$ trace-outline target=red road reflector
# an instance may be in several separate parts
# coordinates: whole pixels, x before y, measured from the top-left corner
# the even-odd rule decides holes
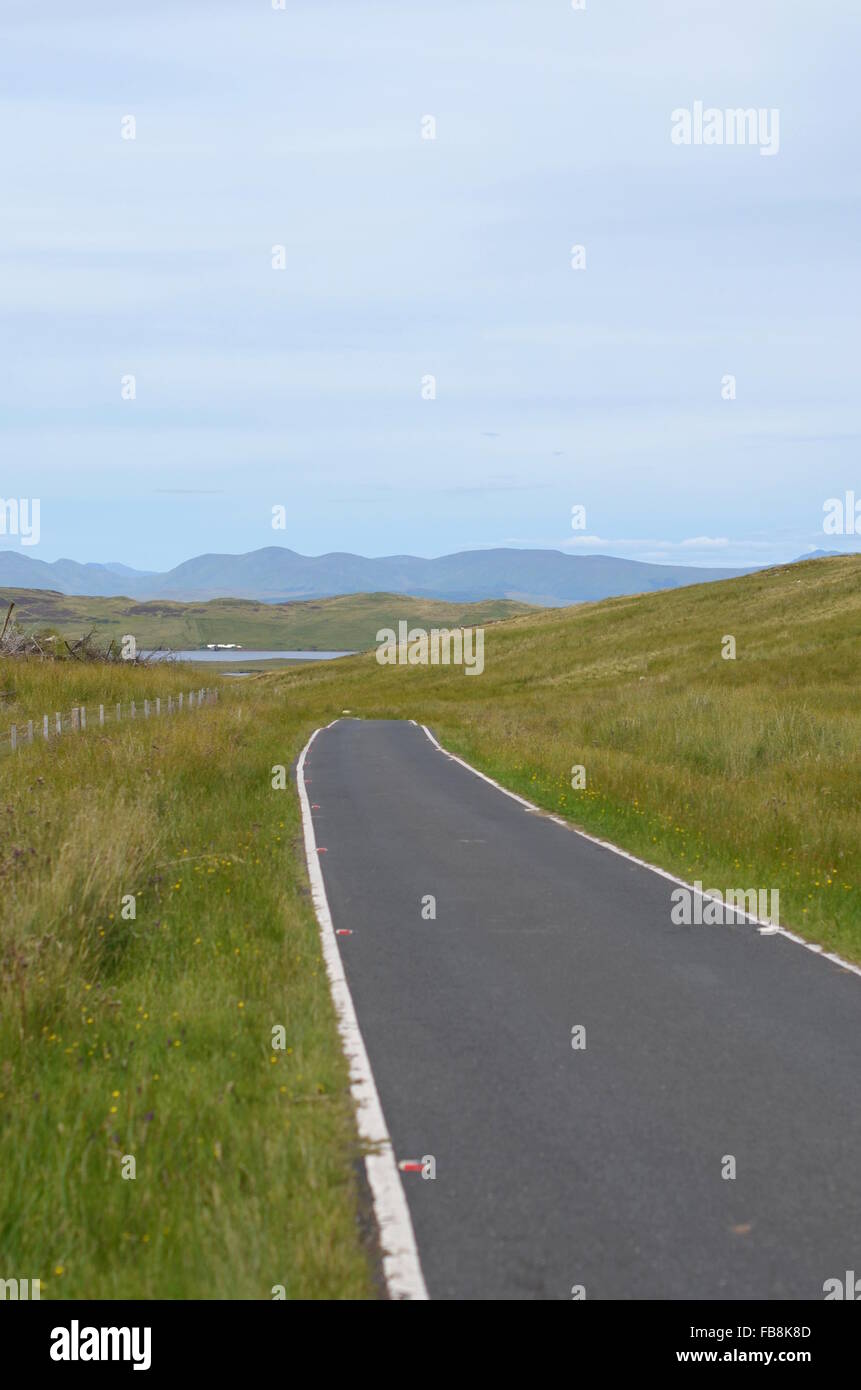
[[[349,935],[353,934],[352,929],[336,929],[336,935]]]
[[[320,809],[320,808],[319,804],[312,804],[311,807],[312,811],[314,809]]]
[[[317,854],[322,854],[328,852],[326,848],[321,847],[316,850]]]
[[[415,1172],[422,1173],[425,1165],[421,1160],[403,1160],[398,1163],[399,1170],[403,1172]]]

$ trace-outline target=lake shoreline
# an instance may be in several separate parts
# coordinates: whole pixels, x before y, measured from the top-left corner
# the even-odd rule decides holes
[[[141,650],[140,657],[153,663],[165,661],[207,666],[242,664],[258,668],[269,669],[279,666],[300,664],[305,662],[335,660],[346,656],[355,655],[355,651],[335,650],[337,651],[306,649],[289,650],[255,649],[250,648],[214,650],[210,648],[173,650],[153,649]]]

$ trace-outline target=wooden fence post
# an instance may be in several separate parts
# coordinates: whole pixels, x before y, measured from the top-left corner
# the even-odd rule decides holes
[[[10,739],[12,751],[15,751],[17,747],[17,726],[12,724],[10,731]]]
[[[55,715],[55,727],[57,735],[61,735],[62,731],[62,714],[58,711]]]
[[[73,731],[77,731],[79,727],[79,712],[77,707],[73,707],[71,711],[71,727]]]
[[[80,728],[85,731],[86,728],[86,707],[82,706],[80,709]]]
[[[43,717],[43,738],[47,740],[49,737],[49,718],[46,713]]]
[[[33,721],[29,719],[27,727],[27,734],[28,742],[33,743]]]
[[[121,703],[117,703],[116,708],[116,718],[117,722],[121,722],[122,712],[122,707]]]
[[[104,709],[104,705],[100,703],[99,708],[99,721],[100,727],[104,726],[105,720]]]

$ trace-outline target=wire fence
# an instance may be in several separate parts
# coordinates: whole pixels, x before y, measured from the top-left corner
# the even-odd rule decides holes
[[[85,731],[89,728],[102,728],[129,720],[148,719],[196,710],[206,704],[215,704],[218,699],[218,690],[206,688],[164,697],[89,707],[81,705],[68,710],[45,714],[39,719],[11,725],[8,737],[0,745],[8,750],[15,751],[38,740],[45,741]]]

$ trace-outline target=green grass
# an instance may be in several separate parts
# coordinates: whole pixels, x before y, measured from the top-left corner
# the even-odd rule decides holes
[[[372,655],[223,683],[219,706],[34,744],[0,762],[0,1243],[4,1276],[44,1280],[44,1297],[268,1298],[275,1284],[297,1298],[367,1298],[378,1294],[375,1259],[362,1237],[359,1142],[305,875],[296,793],[271,788],[271,768],[290,764],[311,731],[348,708],[360,717],[410,717],[430,724],[444,744],[534,802],[674,872],[714,887],[779,887],[782,922],[860,961],[858,749],[861,744],[861,560],[821,560],[721,583],[531,615],[487,629],[483,676],[452,668],[380,667]],[[0,660],[0,687],[16,691],[7,713],[162,694],[191,685],[184,671]],[[586,791],[570,788],[572,764],[587,768]],[[121,919],[122,897],[137,894],[136,920]],[[272,1027],[285,1026],[288,1051],[272,1051]],[[128,1153],[137,1159],[137,1178],[124,1182],[120,1166]],[[725,634],[736,637],[737,660],[719,655]]]
[[[51,591],[0,589],[0,626],[5,606],[15,600],[14,620],[28,631],[50,628],[70,641],[93,629],[96,639],[104,644],[132,633],[143,650],[165,647],[177,650],[198,648],[214,642],[235,643],[249,649],[328,650],[365,650],[374,645],[376,632],[403,617],[418,626],[451,626],[479,624],[532,611],[524,604],[503,599],[476,603],[453,603],[381,593],[347,595],[323,599],[274,604],[228,598],[196,603],[157,601],[141,603],[124,598],[98,597],[71,597]]]
[[[110,663],[42,660],[0,656],[0,745],[7,745],[9,725],[23,726],[30,718],[40,728],[43,714],[67,713],[73,706],[86,706],[90,722],[97,717],[99,704],[104,704],[108,714],[118,702],[127,707],[132,698],[139,703],[150,697],[176,695],[214,684],[203,667],[173,662],[156,667],[118,661]]]
[[[219,706],[24,748],[0,764],[3,833],[0,863],[0,1247],[4,1276],[43,1280],[43,1298],[270,1298],[273,1285],[285,1285],[289,1298],[361,1298],[375,1295],[373,1264],[358,1227],[357,1144],[347,1078],[305,880],[296,794],[271,788],[271,767],[289,763],[306,732],[277,693],[258,692],[252,714],[243,692],[227,689]],[[69,668],[6,662],[3,677],[21,689],[81,676]],[[124,672],[161,683],[166,694],[174,672]],[[125,894],[136,894],[136,920],[123,920],[120,905]],[[272,1028],[286,1028],[286,1050],[273,1050]],[[124,1154],[136,1159],[135,1180],[121,1177]]]
[[[412,718],[430,724],[444,745],[545,808],[687,879],[718,888],[779,888],[782,924],[861,961],[861,806],[857,789],[861,740],[861,558],[816,560],[727,581],[530,615],[487,630],[484,674],[470,677],[458,668],[379,666],[371,655],[266,678],[286,690],[291,707],[325,723],[346,706],[362,717]],[[578,763],[586,768],[586,790],[571,789],[571,768]],[[721,658],[722,637],[736,636],[737,659]]]

